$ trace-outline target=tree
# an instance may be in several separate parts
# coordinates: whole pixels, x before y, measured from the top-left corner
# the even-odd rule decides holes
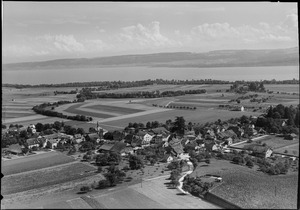
[[[186,125],[185,124],[185,120],[182,116],[180,117],[177,116],[174,123],[173,132],[175,132],[181,135],[183,135],[185,130]]]
[[[58,121],[55,121],[53,125],[53,128],[57,129],[55,130],[60,130],[62,127],[62,123]]]
[[[85,133],[84,129],[82,128],[77,128],[76,130],[76,134],[79,134],[84,135]]]
[[[148,122],[147,121],[146,126],[147,129],[151,128],[151,124],[152,123]]]
[[[142,159],[139,157],[135,155],[130,155],[129,158],[129,165],[130,169],[134,170],[139,169],[140,169],[144,166],[143,163]]]
[[[106,188],[110,186],[110,182],[106,179],[102,180],[101,179],[98,183],[98,188],[101,189]]]
[[[89,129],[89,133],[96,133],[97,132],[95,128],[94,127],[90,127]]]
[[[22,130],[19,135],[22,139],[23,138],[28,139],[28,134],[26,130]]]

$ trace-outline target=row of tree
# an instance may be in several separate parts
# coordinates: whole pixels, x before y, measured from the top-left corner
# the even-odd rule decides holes
[[[59,102],[49,103],[45,103],[38,105],[34,106],[32,109],[35,113],[47,116],[56,117],[73,120],[82,121],[92,121],[93,119],[93,118],[88,116],[82,115],[74,115],[76,116],[66,115],[64,114],[56,111],[52,111],[55,109],[53,108],[63,104],[72,103],[73,102],[68,101],[57,101]],[[73,101],[75,104],[77,101]],[[49,109],[51,106],[51,110]]]
[[[80,92],[76,97],[81,100],[85,100],[101,98],[151,98],[168,97],[172,97],[179,96],[187,94],[201,94],[206,93],[205,89],[190,90],[180,91],[182,90],[174,91],[166,91],[162,92],[158,91],[143,91],[139,92],[121,93],[95,93],[92,88],[83,88]]]

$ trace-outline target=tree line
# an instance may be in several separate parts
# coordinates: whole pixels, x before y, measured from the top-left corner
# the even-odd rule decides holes
[[[179,96],[187,94],[201,94],[206,93],[206,89],[187,90],[181,91],[183,90],[173,91],[166,91],[162,92],[158,91],[142,91],[138,92],[122,93],[97,93],[93,92],[93,88],[82,88],[82,89],[78,95],[76,96],[78,100],[84,101],[85,100],[101,98],[153,98],[166,97],[170,97]]]
[[[76,116],[66,115],[65,114],[55,111],[54,112],[54,108],[58,106],[63,104],[74,103],[79,102],[75,100],[73,102],[69,101],[60,101],[52,103],[45,103],[38,105],[34,106],[32,109],[35,113],[47,116],[56,117],[73,120],[82,121],[92,121],[93,119],[93,118],[88,116],[82,115],[74,115]],[[49,109],[51,106],[51,110]]]

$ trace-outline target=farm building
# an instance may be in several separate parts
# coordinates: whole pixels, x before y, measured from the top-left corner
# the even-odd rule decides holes
[[[28,144],[28,148],[30,149],[34,147],[39,147],[39,143],[40,144],[38,140],[35,138],[30,138],[26,140],[27,144]]]
[[[217,151],[218,150],[218,146],[213,142],[207,142],[206,141],[205,146],[206,151],[210,151],[209,152],[213,151]]]
[[[289,134],[284,137],[284,139],[289,140],[295,140],[297,137],[297,135],[293,133]]]
[[[150,130],[152,132],[157,135],[160,134],[169,134],[170,133],[166,128],[162,127],[157,127],[159,128],[154,128]]]
[[[259,145],[252,145],[246,149],[252,152],[251,154],[258,157],[268,158],[269,157],[272,155],[273,151],[270,147]]]
[[[217,134],[218,138],[219,139],[220,139],[224,140],[229,138],[233,139],[237,138],[237,134],[232,130],[231,129],[227,130],[223,132],[221,132]]]
[[[18,144],[13,144],[9,146],[7,150],[9,152],[13,154],[22,154],[22,146]]]
[[[122,149],[123,151],[126,147],[126,143],[120,142],[116,142],[114,143],[105,143],[99,148],[99,152],[111,152],[122,153]]]
[[[99,149],[98,151],[101,152],[107,152],[111,151],[111,150],[114,145],[114,143],[104,143]]]
[[[169,143],[169,147],[171,148],[171,152],[173,155],[178,156],[184,152],[183,147],[180,140],[175,138],[176,139],[172,139]]]

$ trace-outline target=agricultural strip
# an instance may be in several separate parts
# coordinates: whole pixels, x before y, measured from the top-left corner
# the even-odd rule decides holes
[[[107,208],[122,209],[152,209],[161,209],[166,207],[162,205],[148,197],[132,189],[128,188],[121,191],[116,192],[108,195],[95,197],[96,200]]]
[[[85,108],[87,108],[95,110],[100,110],[102,111],[116,113],[124,115],[127,114],[131,114],[144,111],[144,110],[130,108],[120,107],[104,105],[97,104],[99,105],[86,106]]]
[[[140,112],[132,114],[125,115],[111,118],[98,121],[100,122],[100,123],[112,121],[117,120],[124,120],[128,122],[128,118],[133,118],[141,116],[149,116],[156,115],[161,112],[167,112],[171,110],[167,109],[156,109],[154,110],[150,110],[142,112]],[[127,122],[126,127],[128,124]]]
[[[296,209],[297,201],[298,173],[293,173],[289,175],[285,175],[271,176],[255,170],[255,168],[251,169],[247,167],[233,164],[228,161],[211,159],[211,163],[208,165],[204,163],[200,163],[191,175],[194,176],[198,176],[208,174],[218,175],[222,177],[223,183],[210,191],[212,193],[241,207],[247,209]]]
[[[254,112],[246,112],[248,111],[243,112],[223,110],[218,109],[198,108],[195,110],[164,109],[162,108],[160,112],[154,113],[156,112],[149,113],[143,112],[137,113],[133,115],[127,115],[115,118],[111,118],[99,121],[100,123],[106,122],[107,125],[120,126],[127,127],[129,122],[140,122],[145,124],[149,121],[156,121],[164,123],[167,119],[175,120],[176,116],[184,116],[185,122],[199,123],[214,122],[219,119],[223,120],[227,120],[231,118],[241,117],[243,115],[250,116],[250,115],[254,116],[258,114]]]
[[[3,161],[2,162],[2,172],[4,175],[8,175],[25,172],[38,169],[54,166],[61,164],[68,163],[74,161],[74,159],[59,152],[56,152],[52,151],[54,152],[49,152],[41,154],[34,155],[21,158]]]
[[[299,143],[296,143],[296,144],[285,146],[274,150],[274,152],[278,152],[279,153],[285,154],[285,152],[288,151],[286,154],[295,155],[299,157]]]
[[[2,121],[3,119],[3,123],[17,123],[22,124],[21,122],[27,121],[40,120],[40,121],[47,118],[48,117],[46,117],[42,115],[31,115],[33,116],[20,117],[11,119],[7,119],[3,118]]]
[[[144,182],[143,181],[142,188],[140,184],[138,184],[128,187],[130,188],[153,200],[163,206],[163,208],[178,209],[218,209],[221,208],[217,206],[200,199],[194,197],[190,195],[180,195],[180,191],[176,189],[168,189],[166,185],[164,184],[170,182],[170,180],[167,180],[166,177],[163,178],[153,179],[149,181]]]
[[[1,190],[4,195],[10,194],[43,187],[71,181],[88,176],[94,175],[93,171],[95,170],[94,167],[81,163],[76,162],[76,163],[65,166],[60,166],[53,168],[41,170],[29,173],[21,174],[13,176],[5,177],[2,180]],[[86,171],[90,171],[93,173],[86,173]]]
[[[273,135],[269,135],[269,136],[259,139],[262,143],[266,143],[266,145],[272,147],[274,149],[276,149],[290,145],[299,144],[299,139],[293,140],[286,140],[282,137],[277,137]],[[252,144],[254,143],[246,143],[245,141],[245,143],[237,145],[234,147],[243,148],[245,146],[247,146]]]
[[[89,116],[102,118],[106,118],[115,117],[112,115],[105,114],[101,113],[92,112],[82,111],[80,108],[81,105],[82,107],[82,104],[76,104],[72,106],[71,106],[64,110],[66,112],[73,113],[73,114]]]

